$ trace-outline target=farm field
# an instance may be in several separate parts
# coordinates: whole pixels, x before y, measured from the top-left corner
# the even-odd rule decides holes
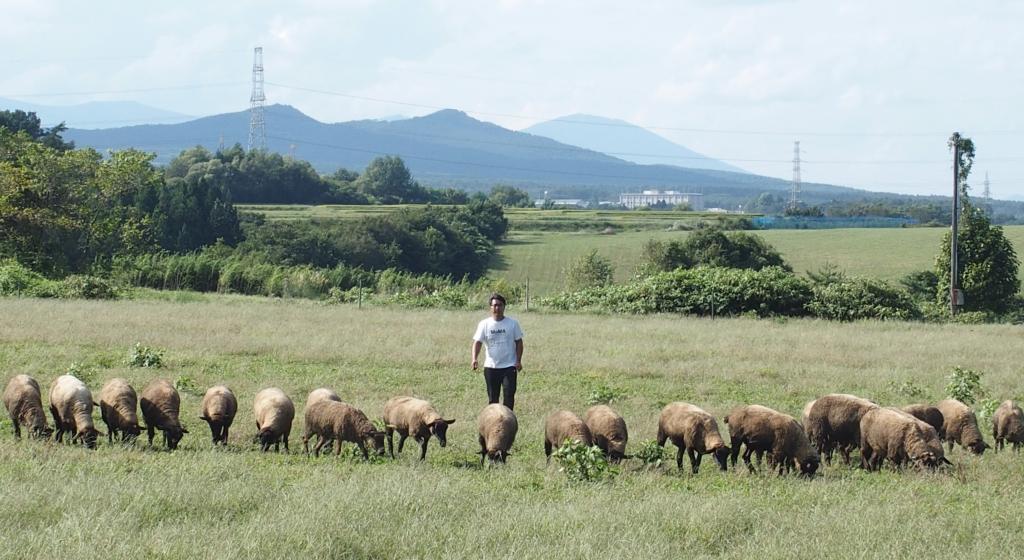
[[[471,332],[484,312],[421,311],[217,295],[163,296],[169,299],[94,301],[0,299],[0,365],[4,382],[19,372],[37,377],[45,395],[52,380],[75,362],[95,395],[108,378],[124,376],[138,389],[156,375],[193,389],[182,393],[182,419],[190,430],[175,453],[101,443],[97,451],[14,438],[6,415],[0,423],[0,558],[83,557],[102,551],[104,558],[280,557],[326,558],[495,557],[537,558],[708,557],[736,558],[1015,557],[1024,525],[1024,454],[1004,453],[972,457],[957,447],[949,457],[956,467],[937,473],[895,472],[868,473],[839,465],[824,468],[814,480],[737,470],[721,473],[706,458],[698,475],[675,472],[674,463],[649,470],[627,460],[618,476],[601,483],[571,483],[543,458],[543,416],[559,407],[582,413],[596,388],[608,390],[630,427],[630,453],[655,435],[658,411],[665,403],[682,399],[702,406],[720,418],[735,404],[761,403],[798,417],[804,402],[828,392],[853,392],[887,405],[941,399],[947,376],[956,365],[984,372],[982,381],[994,398],[1024,398],[1019,327],[867,322],[844,324],[810,320],[701,319],[671,316],[629,317],[532,313],[509,309],[526,331],[526,352],[517,401],[520,431],[507,467],[478,468],[475,416],[485,403],[483,380],[468,367]],[[387,397],[409,393],[431,399],[446,417],[455,417],[445,450],[432,441],[425,464],[416,462],[415,445],[396,460],[364,462],[349,455],[307,458],[301,452],[302,406],[309,389],[332,386],[344,399],[378,419]],[[299,412],[288,454],[260,454],[253,445],[252,396],[261,388],[277,385],[293,397]],[[201,391],[223,381],[239,396],[240,408],[227,450],[212,450],[206,425],[197,418]],[[128,368],[124,362],[135,342],[163,350],[163,369]]]
[[[854,229],[796,230],[766,230],[750,232],[762,237],[776,248],[797,273],[817,271],[827,263],[832,263],[851,275],[875,277],[895,282],[908,273],[932,268],[945,228],[860,228]],[[564,271],[574,259],[594,249],[616,266],[616,282],[628,280],[641,257],[644,244],[650,239],[665,241],[684,238],[688,232],[658,231],[629,231],[608,235],[592,233],[513,231],[500,247],[491,275],[520,283],[530,282],[531,294],[550,295],[564,288]],[[1003,230],[1020,255],[1024,254],[1024,226],[1005,226]]]

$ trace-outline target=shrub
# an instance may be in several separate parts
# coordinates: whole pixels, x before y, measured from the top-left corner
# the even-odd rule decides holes
[[[53,297],[57,291],[56,286],[54,282],[31,270],[14,259],[0,260],[0,296],[49,297]]]
[[[560,466],[559,471],[565,473],[570,480],[580,482],[597,481],[615,476],[618,472],[616,468],[611,467],[600,448],[596,446],[587,446],[575,440],[567,439],[552,455]]]
[[[926,391],[922,388],[912,379],[908,379],[899,384],[894,380],[889,382],[889,388],[895,393],[910,399],[923,399],[926,395]]]
[[[95,376],[95,371],[81,363],[73,362],[66,371],[65,374],[74,376],[87,385],[91,384],[94,380]]]
[[[903,290],[895,288],[882,281],[865,278],[855,278],[842,281],[814,286],[814,295],[808,306],[808,310],[814,315],[822,318],[847,321],[863,319],[894,319],[907,320],[921,317],[921,312],[909,294]]]
[[[137,342],[134,347],[126,363],[130,367],[159,368],[163,366],[162,361],[163,351],[150,348]]]
[[[625,395],[621,390],[602,384],[594,388],[588,397],[587,402],[588,405],[609,404]]]
[[[759,270],[769,267],[778,267],[788,271],[792,270],[775,248],[766,242],[760,236],[743,232],[724,232],[716,227],[706,227],[697,230],[687,236],[684,240],[663,242],[652,240],[645,245],[643,254],[645,263],[649,263],[656,270],[666,271],[681,267],[686,268],[701,266],[749,269]]]
[[[1002,312],[1008,308],[1019,289],[1018,269],[1019,263],[1012,245],[1005,235],[1001,227],[992,225],[983,210],[970,204],[965,198],[961,226],[958,232],[958,261],[960,285],[964,296],[964,311],[985,311]],[[936,259],[935,272],[937,279],[935,298],[940,303],[949,303],[951,233],[947,232],[944,236]]]
[[[612,283],[615,268],[609,260],[599,255],[596,249],[592,249],[590,252],[575,259],[564,272],[567,287],[570,291],[584,288],[605,286]]]
[[[203,392],[192,378],[185,375],[181,375],[176,378],[174,384],[175,389],[180,392],[190,394],[196,396],[202,396]]]
[[[655,468],[659,467],[663,464],[665,457],[665,447],[657,445],[657,441],[652,439],[641,442],[637,451],[634,456],[642,462],[645,466]]]
[[[115,299],[117,295],[115,290],[109,281],[100,277],[84,275],[71,275],[58,282],[56,286],[56,292],[59,298],[78,299]]]
[[[966,369],[956,366],[949,378],[949,382],[945,389],[948,396],[969,405],[974,404],[978,399],[983,397],[987,394],[981,383],[981,379],[983,373],[968,369]]]

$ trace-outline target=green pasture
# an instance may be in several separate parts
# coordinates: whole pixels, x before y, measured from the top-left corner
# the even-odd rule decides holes
[[[942,228],[860,228],[854,229],[798,230],[767,230],[750,232],[762,237],[777,249],[798,274],[820,270],[827,262],[835,265],[849,274],[879,278],[895,282],[908,273],[932,268],[944,233],[949,230]],[[616,269],[615,279],[620,282],[628,280],[641,259],[644,244],[651,239],[665,241],[684,238],[688,232],[660,231],[628,231],[611,234],[588,232],[542,232],[511,232],[507,242],[499,246],[491,274],[524,284],[529,279],[531,294],[546,295],[557,292],[564,287],[564,270],[577,258],[593,249],[613,263]],[[1004,230],[1020,256],[1024,247],[1024,226],[1005,226]]]
[[[420,311],[235,296],[162,294],[162,299],[99,301],[0,299],[0,367],[5,379],[22,372],[38,378],[45,394],[52,380],[75,362],[95,395],[106,380],[122,375],[138,389],[156,375],[195,389],[182,394],[182,416],[189,431],[177,452],[102,443],[96,452],[50,442],[15,441],[6,417],[0,427],[0,558],[235,558],[239,557],[354,558],[812,558],[1016,558],[1024,525],[1024,456],[1010,452],[973,457],[957,447],[950,456],[956,467],[932,474],[913,471],[869,473],[837,464],[812,481],[740,469],[719,473],[708,458],[698,475],[677,472],[673,464],[648,469],[627,460],[616,477],[602,483],[570,483],[554,464],[546,466],[542,449],[543,416],[560,407],[582,413],[596,388],[617,396],[612,404],[630,423],[630,451],[655,436],[658,411],[667,401],[684,400],[702,406],[720,418],[735,404],[761,403],[798,416],[805,402],[827,392],[851,392],[891,405],[939,399],[954,365],[979,370],[992,398],[1024,398],[1020,328],[1008,325],[948,325],[884,322],[834,323],[815,320],[702,319],[674,316],[633,317],[547,314],[511,309],[526,331],[526,351],[517,402],[520,430],[508,466],[479,468],[474,417],[485,404],[482,375],[469,369],[470,336],[482,312]],[[331,388],[376,419],[387,397],[408,393],[431,399],[444,415],[456,417],[445,450],[433,443],[422,465],[409,447],[399,459],[365,462],[349,455],[309,458],[300,452],[304,395],[320,385]],[[267,386],[279,386],[294,398],[300,415],[291,433],[291,454],[260,454],[253,445],[252,395]],[[224,382],[239,396],[240,408],[227,449],[212,449],[206,424],[197,419],[201,391]],[[163,369],[127,368],[125,361],[136,341],[163,351]]]

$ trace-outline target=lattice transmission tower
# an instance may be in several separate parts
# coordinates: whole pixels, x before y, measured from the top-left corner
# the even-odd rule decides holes
[[[982,195],[985,200],[990,202],[991,200],[990,183],[988,173],[986,170],[985,179],[983,185],[983,191]]]
[[[264,91],[264,75],[262,47],[255,47],[252,74],[252,90],[250,100],[250,126],[248,144],[248,150],[266,150],[266,137],[264,111],[265,96]]]
[[[793,177],[790,194],[789,207],[792,208],[798,208],[800,204],[801,178],[800,161],[800,141],[795,141],[794,144],[793,171]]]

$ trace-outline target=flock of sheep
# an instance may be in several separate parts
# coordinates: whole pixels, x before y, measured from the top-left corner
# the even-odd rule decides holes
[[[677,446],[676,467],[683,469],[684,452],[690,459],[692,472],[697,474],[703,455],[711,454],[722,471],[736,464],[742,446],[744,464],[753,472],[752,455],[760,465],[766,454],[770,468],[814,476],[823,455],[827,464],[837,450],[848,465],[852,450],[861,449],[861,467],[877,471],[886,460],[896,467],[908,464],[931,469],[950,462],[944,456],[942,442],[947,441],[951,452],[955,443],[980,456],[989,446],[982,437],[975,414],[962,402],[948,398],[935,405],[912,405],[901,408],[883,407],[855,395],[828,394],[806,404],[801,423],[791,416],[757,404],[734,408],[724,419],[729,428],[730,443],[726,445],[714,416],[694,405],[676,401],[665,406],[658,420],[657,445],[670,441]],[[175,449],[187,430],[180,421],[180,396],[171,382],[155,378],[138,394],[125,379],[112,379],[103,386],[97,404],[86,384],[72,375],[61,375],[51,385],[48,402],[55,428],[48,427],[38,382],[26,374],[11,378],[2,396],[18,438],[23,427],[34,437],[79,442],[92,449],[103,434],[93,425],[93,406],[98,406],[110,440],[134,441],[142,432],[137,411],[141,410],[150,446],[157,430],[162,431],[167,449]],[[335,454],[340,453],[342,441],[356,444],[365,459],[371,445],[377,454],[395,457],[393,435],[398,431],[400,451],[410,435],[420,446],[420,460],[425,459],[429,438],[435,437],[441,447],[446,447],[448,426],[456,420],[443,418],[428,401],[406,396],[389,399],[383,409],[384,431],[379,430],[362,411],[342,401],[334,391],[322,387],[308,394],[304,414],[303,449],[318,455],[325,446],[333,442]],[[627,458],[628,429],[622,416],[604,404],[589,408],[582,418],[567,410],[554,411],[545,420],[544,450],[547,456],[569,439],[588,446],[595,445],[614,463]],[[265,388],[255,395],[253,407],[258,432],[254,439],[264,451],[284,445],[286,452],[295,412],[293,401],[279,388]],[[505,463],[519,427],[515,412],[501,404],[489,404],[478,415],[478,436],[481,460]],[[239,406],[233,391],[220,384],[207,390],[202,400],[200,418],[209,424],[214,445],[225,443]],[[1009,441],[1017,451],[1024,440],[1024,411],[1012,401],[1003,402],[992,417],[994,437],[998,451]],[[309,443],[316,436],[312,452]]]

